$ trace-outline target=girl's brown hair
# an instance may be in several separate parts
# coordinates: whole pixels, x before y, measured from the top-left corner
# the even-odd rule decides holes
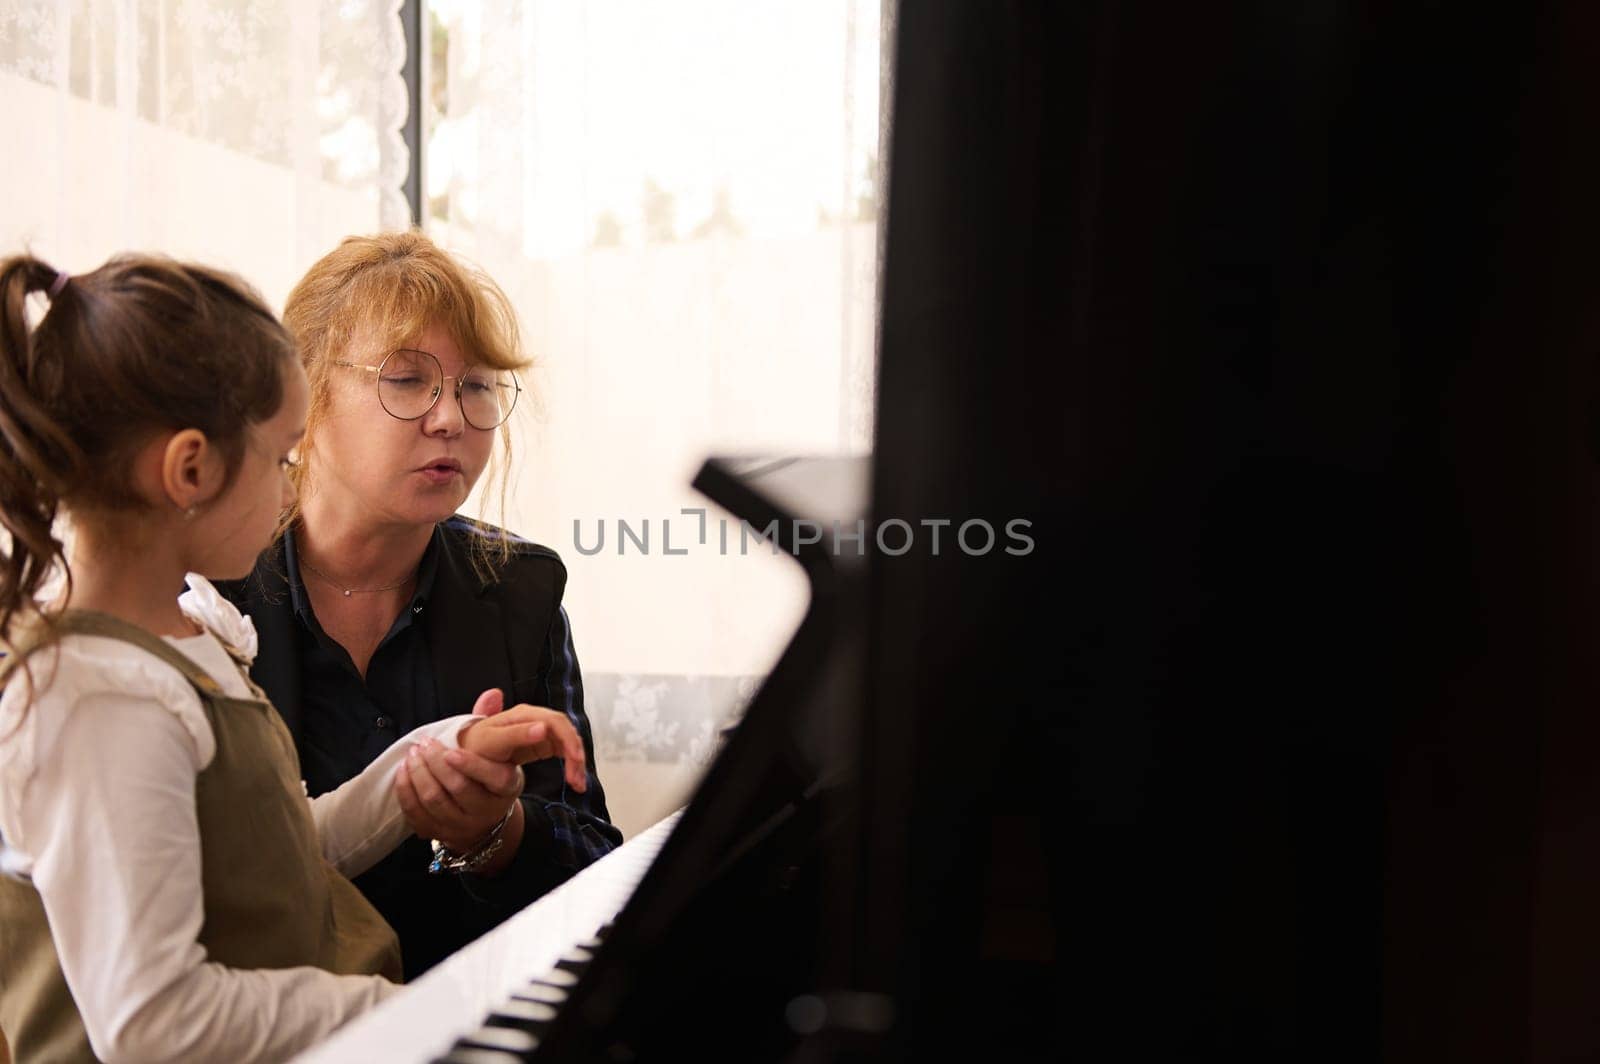
[[[348,237],[312,266],[288,296],[283,317],[298,346],[310,388],[306,433],[300,446],[301,460],[291,474],[300,493],[314,486],[305,483],[318,428],[327,412],[334,364],[358,353],[375,360],[412,343],[435,322],[444,328],[469,361],[500,370],[521,371],[531,363],[522,352],[516,316],[508,297],[487,274],[444,251],[419,231]],[[511,538],[482,536],[473,539],[480,549],[472,559],[482,579],[489,580],[510,555]],[[498,429],[503,460],[495,464],[490,481],[503,515],[511,452],[510,422]],[[298,506],[285,517],[284,528],[298,516]]]
[[[38,612],[35,599],[53,568],[59,565],[70,593],[71,575],[54,522],[61,511],[98,515],[148,506],[131,487],[130,464],[139,447],[158,431],[198,428],[223,455],[229,483],[244,456],[249,428],[277,413],[284,394],[283,370],[293,362],[291,337],[250,286],[232,275],[159,257],[119,255],[91,273],[68,277],[32,255],[0,259],[0,517],[10,542],[0,542],[0,635],[9,645],[17,619]],[[27,301],[36,292],[48,293],[49,306],[35,328],[29,326]]]

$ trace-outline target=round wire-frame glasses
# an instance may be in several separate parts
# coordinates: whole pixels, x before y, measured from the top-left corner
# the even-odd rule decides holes
[[[476,367],[454,378],[444,374],[442,365],[432,353],[416,349],[400,348],[388,354],[378,366],[335,360],[334,365],[371,372],[375,375],[380,405],[390,416],[403,421],[418,420],[433,409],[442,393],[447,380],[455,379],[454,397],[465,421],[475,429],[490,430],[504,423],[515,407],[521,391],[520,384],[511,372]]]

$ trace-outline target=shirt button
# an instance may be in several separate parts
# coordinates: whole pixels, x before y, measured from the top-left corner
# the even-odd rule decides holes
[[[390,728],[392,723],[390,719],[385,716],[378,716],[375,721],[375,727],[381,730]]]

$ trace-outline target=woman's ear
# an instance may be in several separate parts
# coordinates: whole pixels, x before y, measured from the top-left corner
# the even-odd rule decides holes
[[[177,508],[186,512],[198,505],[212,500],[221,490],[224,471],[221,456],[202,431],[190,428],[181,430],[170,436],[160,453],[160,481],[162,491]]]

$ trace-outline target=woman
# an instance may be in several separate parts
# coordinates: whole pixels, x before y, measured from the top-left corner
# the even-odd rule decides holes
[[[561,605],[566,571],[555,552],[456,514],[489,462],[497,433],[508,450],[506,419],[521,393],[515,372],[524,367],[510,303],[489,278],[466,269],[418,232],[348,238],[311,268],[289,296],[283,317],[298,345],[312,394],[295,474],[300,499],[282,534],[245,581],[223,589],[255,623],[261,646],[251,676],[267,691],[295,737],[309,790],[315,796],[355,775],[396,738],[425,722],[464,712],[490,713],[517,702],[564,711],[581,735],[588,762],[586,791],[565,787],[559,760],[517,770],[432,743],[414,750],[394,779],[398,797],[417,835],[354,882],[398,932],[408,980],[620,844],[622,834],[608,822],[568,619]]]

